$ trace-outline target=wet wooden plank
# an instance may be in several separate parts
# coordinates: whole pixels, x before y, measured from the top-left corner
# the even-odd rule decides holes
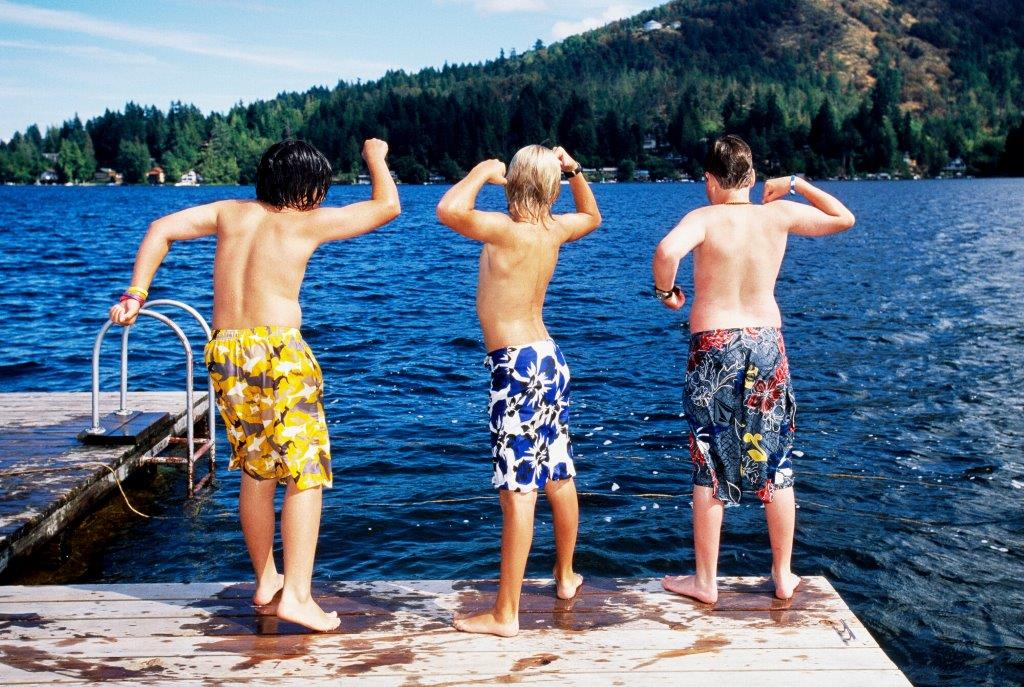
[[[610,607],[637,607],[645,613],[675,611],[684,608],[701,612],[800,612],[819,611],[832,612],[848,610],[840,598],[798,592],[791,600],[783,601],[767,596],[748,594],[726,597],[713,606],[692,601],[656,590],[645,594],[632,592],[615,592],[580,594],[572,600],[557,600],[552,586],[538,591],[528,590],[522,595],[520,609],[524,612],[554,612],[599,613]],[[86,618],[196,618],[211,615],[234,617],[251,615],[252,608],[248,598],[216,597],[188,600],[123,599],[116,601],[11,601],[0,604],[0,615],[35,613],[54,620]],[[345,594],[316,594],[317,601],[329,610],[345,614],[385,615],[397,608],[417,609],[448,606],[453,598],[461,610],[481,610],[489,607],[495,596],[469,589],[447,595],[358,590]]]
[[[56,585],[0,586],[0,603],[13,602],[86,601],[189,600],[210,599],[247,599],[252,596],[253,583],[217,582],[195,582],[191,583],[83,584],[74,586]],[[314,583],[314,593],[319,596],[363,594],[381,594],[415,596],[432,596],[469,590],[489,595],[497,590],[497,580],[392,580],[388,581],[318,581]],[[663,592],[659,579],[623,579],[588,577],[581,590],[581,595],[602,594],[610,592],[629,593]],[[718,580],[721,597],[748,595],[773,598],[773,588],[768,577],[723,577]],[[834,588],[824,577],[810,576],[805,578],[797,592],[797,599],[808,593],[841,600]],[[551,594],[553,582],[551,578],[526,579],[523,589],[524,594]]]
[[[241,672],[251,678],[300,676],[312,680],[367,674],[398,675],[433,674],[443,662],[445,671],[468,678],[494,679],[524,671],[526,666],[572,675],[609,673],[641,675],[646,672],[734,671],[743,672],[760,669],[784,674],[795,664],[802,670],[886,670],[892,667],[885,655],[873,649],[730,649],[724,636],[697,637],[675,649],[656,653],[644,650],[621,650],[611,654],[552,646],[546,649],[535,646],[527,656],[518,651],[450,652],[446,646],[411,640],[405,645],[398,644],[381,650],[354,648],[315,655],[301,654],[284,658],[260,653],[247,655],[224,652],[206,653],[200,644],[193,655],[157,656],[146,658],[105,657],[98,661],[66,654],[48,654],[0,643],[0,680],[11,685],[27,680],[36,681],[43,676],[55,683],[76,680],[74,672],[141,677],[158,674],[161,679],[187,679],[201,674],[211,680],[236,676]]]
[[[388,622],[366,621],[361,631],[312,636],[301,634],[296,626],[293,634],[271,634],[286,629],[271,622],[252,624],[263,634],[219,634],[203,631],[203,625],[191,623],[187,631],[173,634],[167,631],[167,622],[138,621],[142,626],[129,624],[128,630],[151,630],[118,636],[90,631],[89,625],[60,623],[60,629],[48,632],[28,631],[22,627],[11,628],[1,642],[26,643],[46,652],[96,657],[109,656],[133,657],[168,655],[188,655],[200,641],[230,641],[231,651],[245,653],[263,652],[277,656],[330,653],[356,638],[362,648],[380,650],[411,634],[444,643],[453,652],[497,650],[493,638],[452,632],[450,615],[440,614],[432,618],[414,617],[407,623],[398,618]],[[550,623],[543,629],[532,628],[530,623],[523,623],[524,630],[517,637],[504,639],[499,643],[502,650],[527,651],[536,646],[537,635],[554,636],[558,646],[568,649],[614,652],[622,650],[668,651],[687,646],[696,634],[730,636],[732,648],[772,648],[796,651],[815,648],[853,648],[878,649],[877,644],[853,615],[817,614],[800,618],[795,622],[776,623],[768,618],[755,619],[728,614],[693,616],[672,628],[656,621],[639,620],[580,631],[564,630]],[[843,619],[855,634],[848,644],[830,627]],[[350,621],[344,624],[349,629],[354,624]],[[104,629],[93,624],[91,630]],[[205,650],[213,651],[212,643]]]
[[[825,579],[810,577],[788,608],[775,607],[764,578],[723,579],[725,604],[698,604],[662,591],[657,580],[592,580],[576,599],[566,602],[554,599],[550,580],[527,581],[519,636],[511,638],[461,634],[450,628],[452,613],[471,610],[491,598],[493,581],[408,581],[338,582],[320,586],[324,606],[341,611],[345,632],[313,636],[275,618],[256,615],[246,601],[252,587],[237,584],[0,587],[0,680],[7,684],[82,684],[95,681],[186,686],[195,682],[282,685],[357,678],[368,685],[487,685],[505,683],[580,685],[695,684],[708,679],[718,687],[753,683],[800,685],[909,685]]]
[[[3,486],[0,496],[0,572],[14,557],[26,555],[87,512],[116,489],[115,478],[122,481],[149,456],[156,455],[166,447],[170,433],[165,431],[148,438],[137,446],[85,446],[76,439],[78,433],[90,425],[91,393],[66,392],[62,393],[22,393],[0,394],[0,480]],[[186,394],[181,392],[135,392],[128,395],[128,408],[145,413],[170,412],[176,433],[185,429]],[[101,394],[101,411],[106,413],[116,409],[119,399],[116,391]],[[206,410],[206,393],[196,392],[195,420],[201,418]]]
[[[732,673],[717,671],[691,671],[684,674],[668,672],[644,672],[644,684],[657,685],[693,685],[712,684],[716,687],[751,687],[755,685],[795,687],[910,687],[910,682],[897,670],[874,670],[788,671],[784,673],[758,670]],[[526,669],[498,677],[498,684],[546,685],[580,685],[588,687],[635,687],[639,684],[633,674],[595,673],[576,673],[570,678],[560,672]],[[363,674],[358,676],[358,684],[362,687],[475,687],[496,683],[454,674],[408,676]],[[218,679],[216,685],[244,685],[248,687],[311,687],[305,678],[271,677],[254,680],[232,676]],[[211,687],[211,682],[202,679],[176,680],[162,680],[156,677],[148,677],[144,681],[104,680],[104,685],[111,687],[137,687],[142,684],[158,687]],[[62,683],[66,685],[95,685],[94,680]],[[51,683],[18,683],[25,685],[47,685]]]

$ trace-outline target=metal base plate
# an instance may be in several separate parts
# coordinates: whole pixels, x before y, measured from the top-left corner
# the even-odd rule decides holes
[[[172,422],[170,414],[165,412],[136,412],[125,415],[110,413],[100,419],[100,426],[105,430],[101,433],[93,433],[87,428],[78,434],[78,439],[84,443],[92,445],[128,445],[141,443],[157,434],[166,434],[171,430]]]

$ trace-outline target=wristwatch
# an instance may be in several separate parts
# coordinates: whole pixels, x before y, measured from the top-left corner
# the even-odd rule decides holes
[[[575,176],[581,174],[583,170],[581,165],[577,163],[576,167],[570,171],[563,172],[565,178],[570,179]]]
[[[670,298],[675,294],[678,287],[674,285],[670,290],[667,291],[659,289],[655,284],[654,289],[654,293],[655,297],[664,302]]]

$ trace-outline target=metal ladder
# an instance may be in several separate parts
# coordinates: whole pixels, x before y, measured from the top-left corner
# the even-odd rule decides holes
[[[212,379],[208,384],[207,436],[197,438],[195,434],[193,369],[194,361],[192,346],[186,334],[171,318],[153,309],[163,306],[181,309],[191,315],[201,326],[208,342],[212,337],[211,328],[199,312],[183,302],[167,299],[158,299],[147,302],[137,315],[161,321],[176,334],[184,349],[186,362],[186,437],[170,436],[169,444],[186,446],[186,456],[158,455],[143,458],[143,464],[162,464],[185,465],[188,477],[187,494],[190,499],[203,488],[212,485],[215,477],[215,456],[216,452],[215,433],[216,406]],[[109,319],[101,328],[95,339],[92,358],[92,425],[79,436],[88,443],[112,443],[125,437],[114,437],[108,428],[103,426],[100,415],[100,383],[99,360],[104,338],[115,323]],[[114,422],[143,414],[127,409],[128,377],[128,344],[130,331],[134,325],[122,327],[120,369],[120,401],[118,410],[105,417],[115,416]],[[205,455],[208,459],[208,472],[197,482],[195,478],[195,463]],[[157,416],[158,421],[167,414],[148,414]]]

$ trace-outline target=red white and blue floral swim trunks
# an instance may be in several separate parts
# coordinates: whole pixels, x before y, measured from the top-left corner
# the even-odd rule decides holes
[[[743,491],[754,491],[762,502],[772,502],[775,490],[793,486],[793,471],[790,457],[795,429],[796,407],[782,332],[774,327],[713,330],[695,333],[691,336],[684,395],[685,416],[690,429],[689,440],[694,485],[712,487],[715,498],[730,504],[739,504]]]

